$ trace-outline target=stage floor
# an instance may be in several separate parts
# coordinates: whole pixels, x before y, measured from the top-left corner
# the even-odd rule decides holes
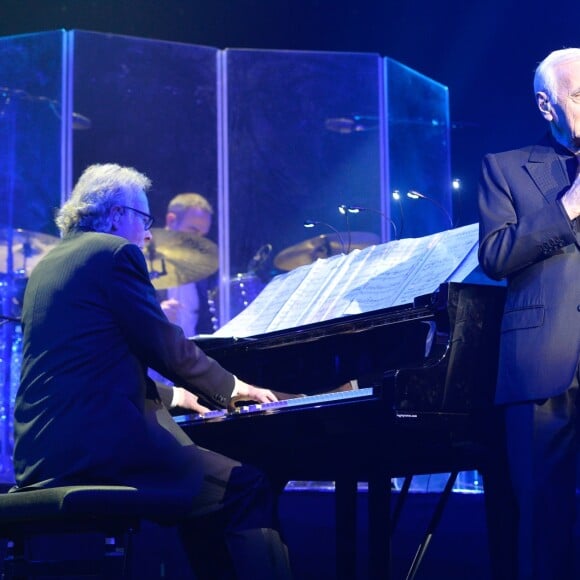
[[[490,573],[483,502],[484,496],[480,493],[454,493],[453,492],[417,575],[416,579],[449,580],[489,580]],[[280,515],[283,531],[289,550],[295,580],[331,580],[336,577],[335,562],[334,494],[331,486],[306,488],[297,486],[284,492],[280,502]],[[135,577],[140,579],[166,578],[184,580],[194,578],[186,569],[183,556],[175,546],[177,538],[174,530],[146,524],[137,541],[136,552],[140,554]],[[437,501],[439,493],[410,493],[402,511],[392,543],[392,580],[404,579],[422,539]],[[358,495],[357,549],[359,556],[357,563],[357,579],[368,579],[366,518],[367,508],[367,493],[361,485]],[[399,495],[394,491],[393,502]]]
[[[491,580],[483,493],[465,493],[453,492],[450,498],[417,575],[417,580]],[[331,485],[309,487],[297,485],[289,488],[281,495],[280,514],[283,531],[289,550],[295,580],[331,580],[336,577],[335,562],[334,492]],[[168,528],[145,522],[135,539],[133,565],[133,578],[141,580],[167,579],[174,580],[195,580],[188,568],[174,528]],[[392,580],[404,579],[424,534],[439,497],[435,492],[415,492],[408,495],[392,540]],[[369,578],[367,560],[367,493],[363,484],[358,492],[357,552],[359,556],[357,563],[357,578],[363,580]],[[395,490],[392,501],[397,502],[398,494]],[[577,537],[580,546],[580,533]]]

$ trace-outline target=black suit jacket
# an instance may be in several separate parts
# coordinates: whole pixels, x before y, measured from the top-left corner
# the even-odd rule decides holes
[[[41,486],[88,482],[130,484],[147,482],[155,484],[187,478],[192,466],[184,455],[184,448],[168,430],[159,426],[145,399],[156,398],[155,388],[146,373],[148,366],[221,407],[228,404],[234,385],[234,377],[201,351],[192,341],[188,341],[179,327],[170,323],[161,310],[150,282],[143,254],[138,247],[115,235],[85,232],[66,238],[36,266],[28,282],[23,305],[23,357],[21,381],[15,405],[15,440],[14,463],[17,484]]]
[[[484,160],[479,195],[480,233],[479,261],[486,274],[495,279],[507,278],[508,288],[502,326],[499,372],[496,399],[500,403],[544,399],[561,393],[569,387],[576,371],[580,354],[580,250],[573,223],[569,219],[559,199],[570,186],[570,179],[559,148],[550,136],[537,145],[486,156]]]

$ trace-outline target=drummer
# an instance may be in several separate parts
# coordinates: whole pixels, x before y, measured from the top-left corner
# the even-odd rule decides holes
[[[193,336],[199,334],[209,334],[214,332],[208,301],[209,282],[210,278],[194,281],[176,287],[158,291],[158,296],[162,309],[170,321],[182,327],[186,336]],[[210,232],[214,210],[212,206],[206,198],[197,193],[180,193],[171,199],[167,208],[165,223],[166,229],[191,233],[204,237]]]

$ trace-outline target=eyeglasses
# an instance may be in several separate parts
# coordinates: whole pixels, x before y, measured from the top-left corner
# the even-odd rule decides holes
[[[128,206],[119,206],[124,209],[128,209],[140,215],[143,219],[144,229],[149,230],[153,226],[154,222],[153,216],[135,208]]]

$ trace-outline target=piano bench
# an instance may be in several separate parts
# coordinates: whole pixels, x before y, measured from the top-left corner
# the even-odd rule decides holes
[[[43,576],[63,577],[67,576],[96,575],[103,578],[130,578],[130,571],[132,538],[143,519],[171,522],[181,517],[187,508],[184,499],[162,490],[141,490],[133,487],[84,485],[49,488],[0,494],[0,538],[7,544],[3,560],[3,579]],[[81,533],[85,541],[92,537],[93,545],[87,545],[86,541],[80,547],[78,538]]]

